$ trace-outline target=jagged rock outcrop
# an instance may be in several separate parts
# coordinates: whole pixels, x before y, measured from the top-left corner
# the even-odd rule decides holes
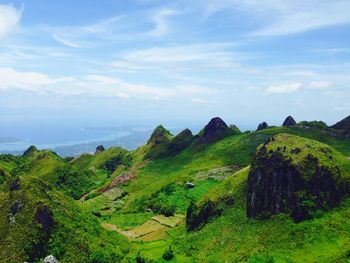
[[[166,156],[168,152],[168,148],[170,141],[173,137],[173,135],[161,125],[160,125],[156,127],[147,143],[146,148],[145,158],[148,159],[153,159],[160,158]]]
[[[294,220],[298,222],[312,217],[312,213],[317,210],[327,208],[331,208],[337,206],[343,197],[349,194],[349,185],[343,177],[341,165],[347,157],[341,157],[341,160],[335,160],[334,155],[338,156],[339,153],[334,154],[335,150],[323,144],[306,139],[290,135],[282,134],[275,137],[257,149],[256,155],[252,163],[248,178],[247,201],[247,216],[251,218],[266,218],[272,215],[283,213],[291,215]]]
[[[227,135],[232,134],[233,132],[228,126],[221,118],[217,117],[211,119],[209,123],[204,127],[204,130],[200,133],[200,137],[197,139],[196,144],[205,144],[214,142],[219,140],[223,138]]]
[[[97,154],[101,153],[105,151],[105,149],[103,145],[98,145],[100,146],[97,146],[95,153],[96,154]]]
[[[259,124],[257,128],[257,131],[264,130],[262,129],[267,129],[269,127],[267,123],[265,122],[263,122]]]
[[[350,132],[350,116],[347,117],[333,125],[333,126],[330,127],[337,130],[347,131],[345,132]]]
[[[27,157],[37,152],[39,152],[39,151],[36,147],[32,145],[33,146],[31,146],[24,152],[22,156],[25,157]]]
[[[154,145],[165,143],[163,142],[168,142],[170,137],[172,137],[172,134],[166,129],[161,125],[160,125],[156,127],[151,136],[149,140],[148,139],[148,144],[156,144]]]
[[[297,124],[293,117],[289,116],[288,116],[283,123],[282,126],[286,127],[290,127],[295,125]]]
[[[192,144],[194,137],[192,133],[189,129],[185,129],[175,136],[170,142],[168,148],[169,152],[171,155],[175,155],[188,147]]]
[[[192,133],[188,128],[184,130],[174,137],[171,133],[162,126],[158,126],[154,131],[151,136],[149,140],[147,145],[149,148],[146,154],[146,158],[150,158],[152,159],[157,158],[161,158],[169,156],[173,156],[179,153],[183,150],[191,145],[193,141],[194,137]]]

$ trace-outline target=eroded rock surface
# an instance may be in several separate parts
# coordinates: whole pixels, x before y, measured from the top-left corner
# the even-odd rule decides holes
[[[331,165],[325,164],[318,158],[322,157],[331,158],[332,155],[328,147],[317,149],[312,145],[306,145],[314,150],[308,154],[305,149],[296,148],[292,145],[283,145],[284,139],[281,139],[281,145],[277,147],[269,147],[269,144],[276,144],[273,138],[271,141],[259,148],[252,163],[250,172],[248,178],[247,203],[247,216],[251,218],[266,218],[272,215],[283,213],[289,214],[298,222],[312,217],[312,213],[317,210],[335,207],[340,203],[341,199],[349,193],[349,186],[345,179],[343,182],[340,168],[331,162]],[[314,153],[319,150],[319,155]]]

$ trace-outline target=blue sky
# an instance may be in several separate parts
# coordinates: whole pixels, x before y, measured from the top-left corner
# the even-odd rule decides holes
[[[350,114],[350,0],[264,0],[201,0],[156,1],[150,0],[106,0],[102,1],[80,0],[41,1],[37,0],[7,1],[0,0],[0,118],[3,123],[40,120],[70,120],[136,122],[187,122],[202,123],[214,116],[220,116],[229,122],[245,127],[254,127],[262,120],[279,125],[287,115],[292,114],[298,121],[321,119],[331,124]]]

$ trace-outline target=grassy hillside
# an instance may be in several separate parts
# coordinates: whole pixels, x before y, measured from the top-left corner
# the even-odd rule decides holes
[[[22,176],[19,181],[15,180],[10,184],[3,185],[0,190],[0,237],[0,256],[3,262],[21,262],[25,261],[34,262],[50,254],[52,254],[59,258],[61,262],[114,262],[121,258],[128,249],[128,245],[124,238],[117,234],[112,232],[107,232],[101,228],[97,221],[91,216],[82,212],[72,199],[66,197],[41,179],[27,176]],[[16,187],[12,187],[15,183]]]
[[[29,256],[36,260],[46,253],[55,254],[62,262],[75,262],[77,254],[81,254],[85,262],[110,262],[123,260],[127,262],[144,261],[165,262],[162,257],[165,251],[174,253],[173,262],[274,262],[330,262],[334,257],[336,262],[346,261],[350,225],[345,221],[350,212],[350,203],[347,199],[335,210],[318,212],[313,219],[297,224],[287,216],[277,215],[265,220],[248,219],[246,215],[246,185],[249,168],[258,146],[278,134],[285,133],[270,145],[268,150],[277,151],[278,147],[288,146],[288,155],[291,149],[300,148],[300,153],[294,161],[316,151],[325,151],[324,156],[320,156],[321,161],[332,168],[335,163],[340,166],[344,175],[349,172],[350,138],[331,136],[327,128],[318,126],[307,128],[303,126],[287,127],[273,127],[255,132],[235,133],[215,118],[207,131],[208,138],[203,139],[205,129],[195,137],[188,129],[173,137],[163,126],[157,127],[146,145],[132,152],[116,147],[93,154],[84,154],[72,160],[61,158],[52,152],[33,150],[23,157],[1,156],[0,167],[4,175],[0,179],[0,195],[1,223],[6,227],[0,239],[5,248],[0,250],[4,257],[10,258],[7,248],[18,252],[18,259],[26,260]],[[37,210],[47,206],[52,214],[54,225],[47,234],[36,220]],[[9,210],[19,202],[19,210],[16,214],[19,232],[10,231]],[[29,255],[29,251],[36,251],[32,246],[44,238],[46,244],[43,248],[44,253]],[[190,230],[186,224],[189,209],[192,210],[192,219],[205,218],[196,222],[198,226]],[[21,188],[12,192],[8,190],[9,185],[20,177]],[[221,136],[216,136],[215,126],[228,132]],[[28,240],[24,240],[22,233],[28,233]],[[32,228],[24,218],[30,218]],[[319,142],[309,142],[309,138]],[[72,238],[66,233],[74,233]]]

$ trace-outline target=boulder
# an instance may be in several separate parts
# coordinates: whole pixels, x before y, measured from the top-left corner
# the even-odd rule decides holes
[[[195,184],[190,182],[186,182],[185,186],[186,186],[187,189],[191,189],[195,187]]]
[[[296,121],[292,118],[294,117],[288,116],[283,123],[282,126],[286,127],[290,127],[296,125]]]
[[[101,153],[105,151],[105,149],[103,145],[98,145],[100,146],[97,146],[95,153],[96,154],[97,154]]]
[[[257,131],[264,130],[262,129],[267,129],[269,127],[267,123],[265,122],[263,122],[259,124],[257,128]]]
[[[58,263],[58,260],[52,255],[50,255],[46,257],[45,258],[43,262],[46,263]]]

